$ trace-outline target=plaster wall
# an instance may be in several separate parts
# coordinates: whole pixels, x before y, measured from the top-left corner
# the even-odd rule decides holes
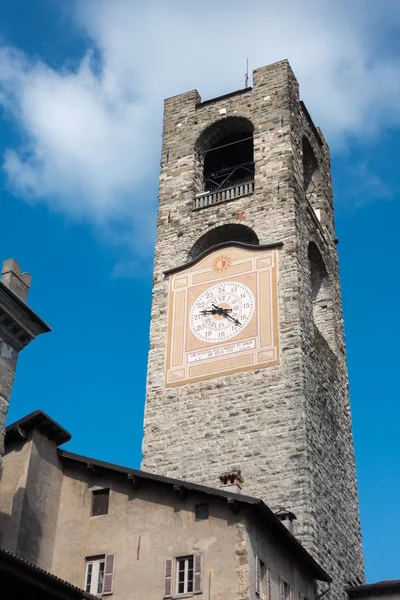
[[[0,504],[0,525],[1,547],[14,553],[17,551],[19,529],[22,516],[22,511],[32,446],[31,441],[25,441],[21,439],[7,448],[7,452],[4,458],[4,466],[1,483]]]
[[[246,521],[247,525],[246,530],[248,549],[248,567],[250,573],[256,573],[256,557],[259,557],[265,564],[269,570],[271,575],[272,598],[280,598],[280,579],[282,579],[291,586],[293,599],[299,599],[301,594],[309,600],[315,597],[316,588],[315,583],[298,565],[290,556],[288,553],[283,553],[276,541],[271,535],[265,535],[263,531],[263,524],[247,518]],[[249,577],[249,597],[252,598],[256,597],[256,577]]]
[[[203,558],[203,597],[223,600],[227,597],[236,598],[246,598],[243,578],[247,578],[245,537],[240,517],[232,514],[226,502],[210,503],[210,519],[203,521],[195,521],[194,505],[205,501],[205,497],[191,494],[184,500],[167,486],[163,492],[159,485],[147,482],[137,489],[124,477],[112,477],[91,475],[76,469],[65,467],[57,529],[54,557],[52,570],[60,577],[80,587],[84,587],[85,561],[87,557],[116,553],[113,599],[118,600],[150,600],[163,597],[165,559],[200,553]],[[107,515],[91,517],[92,490],[110,486],[109,511]]]
[[[62,472],[57,453],[55,444],[37,430],[30,433],[27,441],[16,442],[8,449],[4,459],[4,472],[1,484],[0,506],[1,516],[1,527],[3,531],[3,547],[17,554],[47,570],[51,568],[62,477]]]

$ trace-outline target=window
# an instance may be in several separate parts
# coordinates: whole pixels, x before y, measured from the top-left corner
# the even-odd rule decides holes
[[[92,491],[92,509],[91,516],[98,516],[108,514],[109,502],[109,489],[101,489]]]
[[[85,591],[94,595],[103,594],[101,595],[112,594],[113,588],[114,569],[115,563],[115,554],[108,554],[100,556],[86,559]]]
[[[308,254],[310,271],[310,278],[311,296],[314,324],[333,350],[335,349],[336,333],[336,325],[334,315],[332,298],[333,294],[332,286],[327,271],[326,267],[320,252],[317,246],[314,242],[310,242],[308,250]]]
[[[329,192],[324,181],[321,170],[308,138],[303,137],[303,183],[305,195],[314,210],[319,221],[325,222],[325,218],[328,210],[330,214],[329,203],[327,196]]]
[[[172,596],[188,595],[201,593],[202,589],[202,555],[186,555],[188,556],[178,557],[174,559],[166,559],[165,564],[164,598],[168,598]]]
[[[258,557],[256,557],[256,594],[263,600],[271,600],[272,596],[271,579],[271,573],[265,562]]]
[[[195,506],[195,517],[196,521],[199,521],[208,520],[209,516],[209,505],[206,503],[202,504],[199,504]]]
[[[105,556],[103,558],[87,562],[86,570],[86,574],[85,591],[86,591],[92,594],[102,594],[103,590],[104,582]]]
[[[280,579],[280,600],[292,600],[291,586],[285,581],[282,579]]]
[[[193,556],[190,556],[177,559],[177,566],[176,589],[176,594],[185,594],[193,592],[193,569],[194,563]]]

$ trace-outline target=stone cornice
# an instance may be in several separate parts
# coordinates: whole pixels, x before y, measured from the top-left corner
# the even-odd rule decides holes
[[[257,251],[258,250],[264,250],[268,249],[279,248],[283,246],[283,242],[279,242],[270,244],[262,245],[250,244],[239,242],[233,241],[223,242],[224,243],[217,244],[207,249],[200,254],[194,259],[182,265],[176,266],[164,271],[164,275],[167,276],[183,270],[188,268],[192,266],[201,260],[206,256],[212,252],[216,250],[222,249],[231,246],[249,249]]]
[[[18,351],[25,347],[32,339],[43,333],[51,331],[51,328],[22,300],[9,288],[0,280],[0,324],[5,340]]]

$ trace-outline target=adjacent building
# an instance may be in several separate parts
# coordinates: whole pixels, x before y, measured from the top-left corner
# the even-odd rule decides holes
[[[384,580],[384,581],[356,586],[347,587],[347,592],[350,600],[356,599],[359,600],[373,600],[378,597],[381,600],[400,600],[400,580]]]
[[[328,589],[331,578],[290,532],[291,516],[280,513],[277,517],[261,500],[240,493],[240,474],[223,474],[219,490],[107,463],[59,449],[59,445],[71,439],[69,433],[40,410],[7,427],[3,478],[0,499],[2,547],[90,594],[105,596],[112,595],[115,600],[197,597],[209,600],[260,598],[267,600],[316,599],[317,580]]]

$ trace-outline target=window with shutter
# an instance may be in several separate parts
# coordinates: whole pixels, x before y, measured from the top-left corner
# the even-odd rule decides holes
[[[285,583],[281,578],[280,581],[280,600],[285,600],[285,588],[284,590]]]
[[[85,591],[93,595],[102,595],[112,594],[113,590],[113,584],[115,561],[115,554],[107,554],[100,556],[92,557],[86,559],[85,583],[84,587]]]
[[[285,581],[281,578],[280,579],[280,596],[281,600],[292,600],[291,586]]]
[[[103,590],[103,595],[108,595],[113,593],[113,588],[115,565],[115,552],[110,554],[106,554],[105,557],[104,581]]]
[[[271,600],[271,575],[270,570],[265,563],[260,557],[256,556],[256,594],[263,600]]]
[[[173,576],[173,560],[168,558],[165,562],[165,574],[164,597],[171,597],[173,588],[175,590],[174,595],[178,596],[183,595],[197,594],[202,592],[202,555],[198,554],[175,558],[175,573],[174,582],[172,582]]]
[[[91,516],[98,516],[108,514],[109,504],[109,495],[110,489],[101,489],[99,490],[94,490],[92,493],[92,509]]]

